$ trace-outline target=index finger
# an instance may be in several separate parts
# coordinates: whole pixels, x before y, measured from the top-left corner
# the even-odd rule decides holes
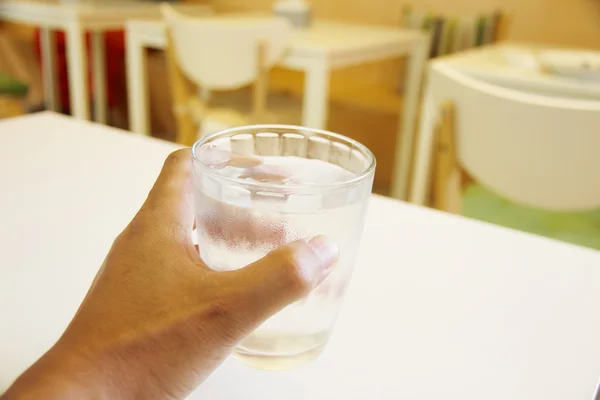
[[[189,148],[186,148],[175,151],[168,156],[159,175],[144,204],[141,211],[157,213],[163,218],[163,222],[178,226],[189,232],[192,227],[194,215],[192,193],[192,171],[191,152]]]

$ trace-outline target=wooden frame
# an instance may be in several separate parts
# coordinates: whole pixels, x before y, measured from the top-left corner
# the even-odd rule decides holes
[[[267,85],[268,73],[268,68],[266,68],[266,54],[267,48],[265,43],[259,40],[257,47],[257,78],[254,84],[253,91],[253,114],[252,116],[253,120],[259,121],[266,117],[267,105],[268,89]]]
[[[199,129],[203,120],[210,110],[208,102],[199,95],[197,85],[185,76],[178,63],[173,36],[167,27],[167,45],[165,49],[168,74],[172,97],[173,112],[175,117],[177,130],[176,137],[176,142],[183,145],[190,146],[197,140]],[[253,85],[253,95],[252,114],[249,119],[254,122],[259,123],[267,116],[267,98],[268,94],[267,79],[268,69],[266,65],[266,45],[262,41],[257,44],[257,72],[256,79]]]
[[[456,109],[453,102],[447,101],[440,106],[438,118],[434,130],[434,143],[432,147],[431,178],[431,204],[435,209],[455,213],[460,213],[460,199],[462,192],[467,186],[473,182],[472,178],[462,167],[459,162],[457,150],[456,125]]]
[[[196,97],[195,85],[184,75],[179,66],[177,59],[174,43],[171,32],[167,28],[167,45],[165,51],[169,82],[171,89],[172,103],[172,107],[175,118],[177,131],[176,138],[177,143],[190,146],[196,139],[199,123],[194,117],[190,105],[190,99]]]

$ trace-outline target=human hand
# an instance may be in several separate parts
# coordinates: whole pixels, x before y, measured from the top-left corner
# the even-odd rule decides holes
[[[338,256],[337,247],[321,236],[290,243],[270,253],[262,259],[240,270],[225,272],[211,271],[201,260],[191,238],[194,215],[192,194],[190,150],[185,148],[170,155],[146,201],[136,216],[115,241],[80,308],[58,343],[17,380],[2,399],[57,399],[108,398],[183,399],[222,362],[241,339],[269,317],[289,304],[301,299],[326,278]]]

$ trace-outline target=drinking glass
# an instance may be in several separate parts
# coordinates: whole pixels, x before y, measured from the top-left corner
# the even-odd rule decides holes
[[[351,276],[362,232],[368,199],[371,192],[376,162],[372,153],[362,144],[341,135],[321,130],[281,125],[258,125],[230,129],[202,138],[193,145],[194,189],[197,232],[200,256],[209,268],[219,271],[239,269],[261,258],[269,252],[288,242],[325,234],[339,246],[339,258],[330,275],[304,299],[289,306],[266,321],[240,343],[233,355],[252,367],[275,370],[288,369],[317,357],[329,338]]]

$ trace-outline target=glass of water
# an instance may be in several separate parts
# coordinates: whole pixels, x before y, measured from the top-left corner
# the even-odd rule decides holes
[[[288,369],[315,358],[325,346],[331,332],[352,272],[363,227],[367,204],[371,192],[376,162],[373,154],[363,145],[342,135],[320,130],[285,125],[258,125],[230,129],[201,139],[193,145],[194,189],[198,241],[201,257],[209,268],[219,271],[239,269],[261,258],[269,252],[288,242],[325,234],[339,246],[339,258],[330,275],[304,299],[289,306],[265,322],[239,344],[234,353],[237,358],[254,367],[273,370]]]

